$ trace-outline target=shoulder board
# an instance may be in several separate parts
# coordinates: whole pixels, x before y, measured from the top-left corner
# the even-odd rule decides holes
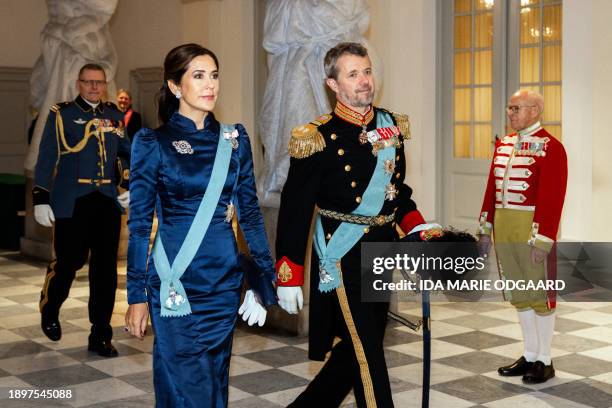
[[[117,105],[112,102],[108,101],[103,103],[105,104],[104,105],[111,108],[118,110],[118,109]]]
[[[411,138],[410,129],[410,125],[409,116],[405,114],[393,112],[392,113],[397,125],[400,129],[401,134],[403,135],[404,139],[409,139]]]
[[[50,109],[53,112],[58,112],[62,109],[67,107],[70,106],[71,102],[61,102],[51,106]]]
[[[325,148],[326,144],[323,136],[318,129],[318,127],[328,122],[332,116],[326,113],[310,123],[293,128],[291,134],[288,149],[290,157],[299,158],[299,159],[308,157],[317,152],[321,151]]]

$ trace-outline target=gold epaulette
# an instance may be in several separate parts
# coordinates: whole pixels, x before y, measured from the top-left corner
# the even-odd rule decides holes
[[[397,125],[400,129],[400,131],[405,139],[409,139],[411,138],[410,129],[410,124],[409,117],[408,115],[394,112],[392,114],[395,120]]]
[[[331,115],[323,115],[308,124],[296,127],[292,129],[291,136],[288,147],[290,157],[301,159],[308,157],[317,152],[321,151],[325,148],[326,144],[323,136],[318,129],[319,126],[327,122],[331,119]]]

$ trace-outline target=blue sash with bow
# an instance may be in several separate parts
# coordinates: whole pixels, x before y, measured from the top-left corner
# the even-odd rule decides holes
[[[196,214],[187,234],[172,264],[170,264],[163,245],[160,232],[157,232],[152,253],[155,266],[161,281],[160,294],[160,316],[165,317],[178,317],[191,314],[191,308],[184,288],[180,279],[192,261],[204,238],[218,204],[228,173],[232,152],[232,141],[224,139],[224,133],[231,133],[235,130],[233,126],[221,124],[217,149],[210,180]]]
[[[317,215],[315,230],[314,245],[319,258],[319,275],[320,279],[318,288],[322,292],[328,292],[340,286],[340,260],[364,235],[363,225],[342,222],[326,245],[325,238],[320,215]],[[391,160],[395,163],[395,146],[390,146],[378,151],[376,166],[370,181],[362,197],[362,201],[352,214],[371,216],[378,215],[383,206],[385,198],[385,189],[391,178],[391,174],[385,173],[385,160]],[[380,111],[377,116],[377,128],[389,127],[394,125],[390,115]]]

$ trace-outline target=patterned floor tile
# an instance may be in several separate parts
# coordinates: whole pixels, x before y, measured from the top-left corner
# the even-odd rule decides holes
[[[0,360],[0,366],[5,371],[15,375],[25,374],[32,372],[78,364],[78,361],[55,351],[50,351],[41,353],[16,357]]]
[[[477,349],[483,349],[495,347],[513,343],[516,341],[513,339],[479,331],[473,331],[466,333],[443,337],[444,341],[455,344]]]
[[[612,327],[596,326],[597,327],[592,327],[574,331],[568,333],[573,335],[586,338],[609,343],[612,343]]]
[[[143,391],[127,383],[116,378],[105,379],[79,384],[73,386],[74,399],[69,402],[73,407],[80,407],[112,401],[116,402],[120,400],[145,394]],[[114,404],[116,407],[121,405]]]
[[[154,393],[153,374],[151,369],[147,371],[130,374],[117,377],[119,379],[133,386],[150,394]]]
[[[523,339],[521,327],[518,323],[512,323],[501,326],[497,326],[480,330],[483,332],[493,334],[504,337],[520,341]]]
[[[572,354],[553,359],[553,361],[555,368],[585,377],[590,377],[612,371],[612,362],[604,361],[591,357],[578,354]]]
[[[233,341],[232,354],[238,355],[250,353],[258,351],[268,350],[280,348],[286,346],[282,343],[274,340],[268,339],[265,337],[257,335],[249,335],[236,338],[235,337]]]
[[[612,314],[604,313],[600,311],[596,310],[590,310],[586,311],[583,311],[567,314],[560,316],[560,319],[568,319],[591,324],[594,325],[601,325],[612,324]]]
[[[586,379],[563,384],[555,387],[545,388],[542,392],[582,404],[597,408],[609,408],[612,404],[612,385],[603,383],[590,379]]]
[[[481,374],[493,370],[497,370],[498,367],[504,366],[510,364],[516,359],[481,351],[472,352],[444,358],[437,360],[438,363],[448,366],[450,366],[461,369],[466,369],[473,373]]]
[[[387,368],[391,368],[404,365],[413,364],[422,361],[421,357],[412,356],[404,353],[402,353],[386,348],[384,352],[385,354],[385,359],[387,364]]]
[[[468,377],[474,376],[474,373],[466,370],[460,369],[445,365],[435,362],[431,362],[431,374],[430,383],[433,385]],[[422,362],[389,369],[389,376],[391,376],[412,384],[419,385],[423,385],[422,370]]]
[[[474,403],[436,390],[430,390],[429,402],[430,401],[429,407],[442,407],[465,408],[474,406]],[[395,407],[410,408],[417,408],[421,407],[422,389],[416,389],[396,394],[393,397]]]
[[[468,315],[445,320],[446,323],[448,323],[464,327],[468,327],[477,330],[481,330],[497,326],[507,325],[507,321],[502,319],[494,318],[486,316],[480,316],[476,319],[473,315]]]
[[[258,396],[307,385],[308,381],[301,377],[276,369],[258,372],[256,375],[241,375],[232,377],[232,386],[252,394]]]
[[[283,347],[251,353],[242,354],[241,357],[277,368],[283,366],[304,362],[308,360],[308,356],[306,351],[290,346]]]
[[[316,376],[323,366],[325,362],[317,361],[309,361],[305,362],[282,367],[278,368],[281,370],[301,377],[306,379],[310,381]]]
[[[519,386],[505,383],[483,376],[474,376],[434,385],[432,387],[434,390],[468,401],[481,404],[525,393],[529,389]]]
[[[0,360],[9,358],[14,357],[19,357],[27,355],[41,353],[51,351],[48,347],[29,340],[15,342],[3,344],[0,350]]]
[[[42,371],[38,371],[20,375],[19,378],[32,385],[39,388],[68,388],[72,385],[104,379],[109,377],[109,375],[83,364],[77,364],[69,366]]]
[[[123,376],[123,375],[149,371],[152,369],[152,355],[145,353],[141,353],[128,356],[121,356],[113,358],[107,358],[96,361],[88,362],[86,364],[113,377]]]
[[[461,346],[442,341],[443,340],[433,339],[431,343],[431,350],[432,360],[440,359],[445,357],[467,353],[474,351],[474,349]],[[422,342],[415,342],[389,347],[392,350],[417,357],[422,357],[423,350],[422,347]]]
[[[540,392],[535,392],[527,394],[523,394],[495,401],[485,404],[486,407],[493,408],[514,408],[521,406],[531,408],[548,408],[552,407],[557,408],[585,408],[589,406],[580,404]]]
[[[271,369],[272,367],[268,365],[257,362],[241,356],[233,355],[230,362],[230,377],[247,374],[254,373]]]

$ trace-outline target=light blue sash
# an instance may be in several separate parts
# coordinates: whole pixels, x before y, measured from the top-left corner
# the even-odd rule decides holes
[[[180,280],[185,271],[192,261],[204,238],[218,204],[228,173],[232,150],[231,141],[224,138],[224,133],[234,131],[234,126],[221,124],[217,149],[210,180],[197,212],[186,236],[171,266],[165,251],[159,230],[156,235],[154,246],[152,252],[154,264],[161,281],[160,294],[160,316],[165,317],[178,317],[191,314],[191,308],[184,287]]]
[[[320,272],[319,291],[328,292],[340,286],[340,275],[339,266],[341,258],[362,238],[364,226],[350,223],[342,222],[326,245],[321,219],[321,215],[317,215],[315,230],[314,244],[319,258],[319,268]],[[390,182],[391,174],[385,174],[385,160],[391,160],[395,163],[395,146],[389,146],[379,151],[377,155],[377,163],[371,179],[362,197],[362,201],[352,214],[371,216],[377,216],[384,205],[386,185]],[[390,115],[380,111],[377,116],[377,128],[389,127],[394,125]]]

